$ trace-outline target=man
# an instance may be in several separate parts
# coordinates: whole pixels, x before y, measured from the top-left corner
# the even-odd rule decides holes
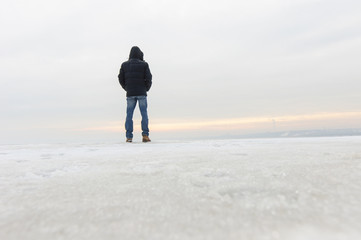
[[[145,62],[143,58],[143,53],[139,47],[135,46],[131,48],[131,49],[128,61],[122,63],[118,76],[119,82],[122,87],[127,93],[127,114],[125,123],[126,135],[126,142],[132,142],[133,134],[133,115],[136,104],[138,102],[142,118],[141,124],[142,130],[143,142],[150,142],[149,135],[148,123],[147,104],[147,93],[151,87],[152,83],[152,75],[150,71],[148,63]]]

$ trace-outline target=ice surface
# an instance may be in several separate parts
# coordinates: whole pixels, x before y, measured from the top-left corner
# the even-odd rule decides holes
[[[238,239],[294,239],[298,240],[327,239],[361,239],[361,136],[340,138],[257,139],[251,140],[216,140],[181,142],[168,142],[103,144],[35,145],[0,145],[0,239],[37,239],[123,239],[128,240],[147,239]]]

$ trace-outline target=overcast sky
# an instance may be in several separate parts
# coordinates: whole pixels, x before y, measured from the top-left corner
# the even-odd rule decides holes
[[[151,1],[87,0],[13,0],[1,2],[0,15],[1,36],[0,41],[1,87],[0,91],[2,143],[10,143],[23,139],[71,139],[77,136],[106,139],[110,135],[124,139],[125,93],[116,80],[120,64],[128,58],[130,48],[135,45],[141,48],[153,74],[153,85],[148,97],[151,136],[175,135],[175,131],[187,131],[190,136],[198,130],[211,131],[213,135],[236,132],[240,133],[291,129],[361,127],[361,83],[360,79],[361,45],[361,0],[256,0],[252,1],[226,0],[221,1],[205,0],[155,0]],[[136,124],[140,115],[137,108],[135,115]]]

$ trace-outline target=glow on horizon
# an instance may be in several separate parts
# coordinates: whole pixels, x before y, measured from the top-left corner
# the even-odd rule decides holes
[[[204,130],[246,130],[259,131],[266,130],[291,130],[304,129],[327,128],[357,128],[361,127],[361,112],[334,112],[332,113],[321,113],[298,115],[287,115],[274,117],[270,116],[258,117],[233,118],[227,119],[213,119],[209,120],[205,119],[195,119],[188,122],[187,120],[171,119],[150,119],[150,130],[156,132],[172,132],[181,131]],[[124,122],[122,121],[104,123],[102,126],[78,129],[75,131],[106,131],[115,132],[124,131]],[[140,124],[136,124],[141,120],[134,119],[135,124],[134,129],[140,129]]]

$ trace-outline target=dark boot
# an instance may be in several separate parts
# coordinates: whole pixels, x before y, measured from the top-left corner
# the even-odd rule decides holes
[[[147,135],[143,135],[143,137],[142,141],[145,142],[151,142],[151,141]]]

